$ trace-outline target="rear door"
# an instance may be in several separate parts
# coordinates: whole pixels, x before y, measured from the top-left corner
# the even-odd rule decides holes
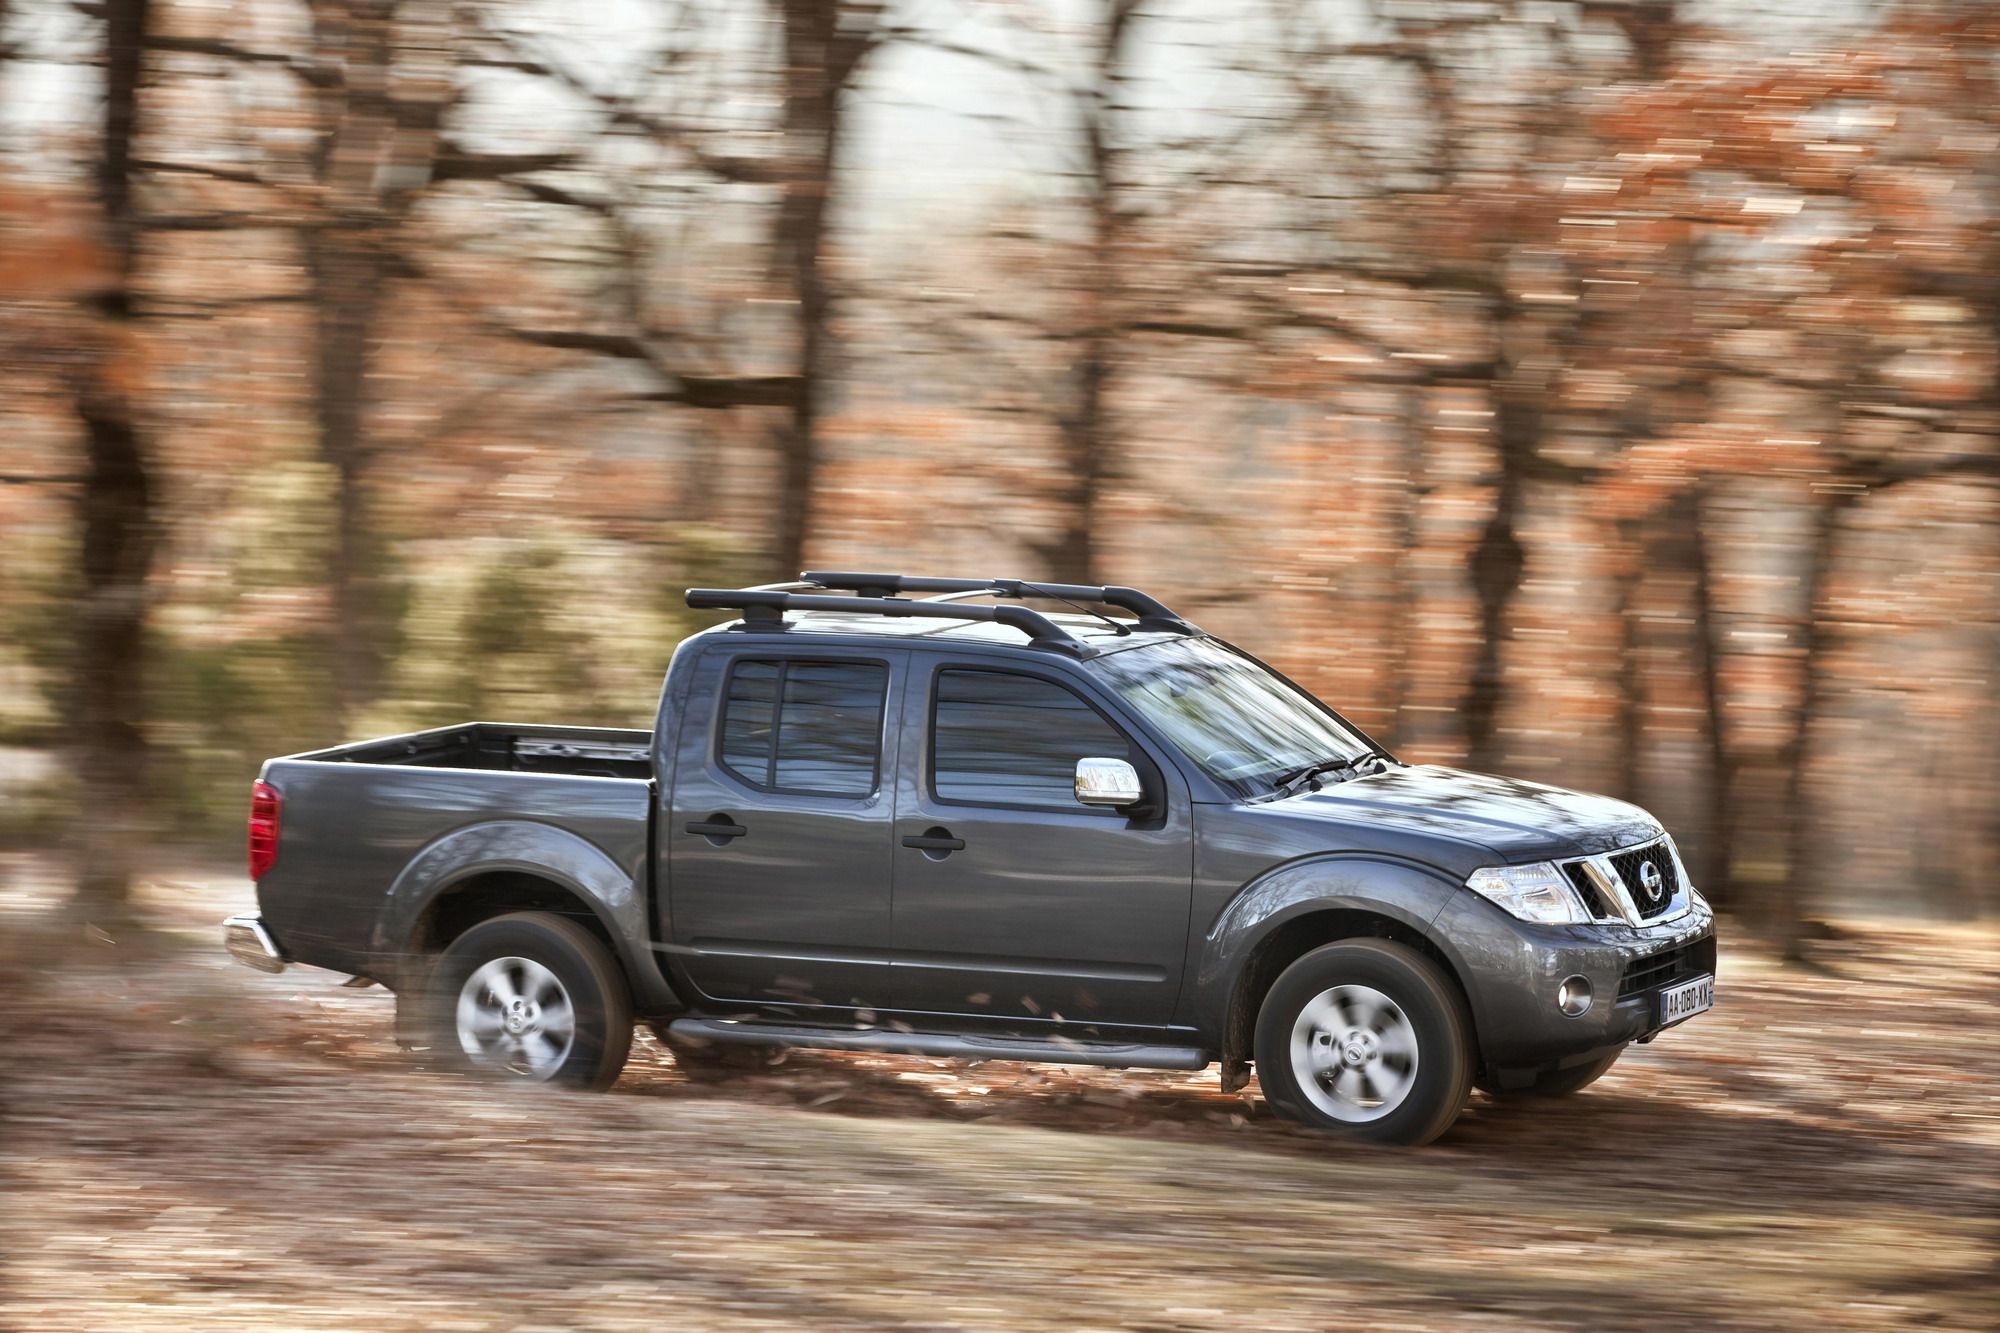
[[[895,707],[907,652],[855,648],[773,645],[766,641],[710,648],[696,669],[678,747],[666,831],[671,963],[706,999],[786,1012],[883,1006],[887,1003],[893,797],[890,789],[896,758]]]
[[[1105,701],[1051,668],[954,662],[941,655],[917,654],[904,700],[895,856],[895,997],[901,1010],[991,1019],[1014,1030],[1155,1029],[1169,1024],[1180,985],[1190,909],[1192,846],[1189,798],[1178,773],[1118,722]],[[1125,758],[1139,768],[1155,797],[1156,811],[1142,820],[1074,801],[1074,762],[1083,757]]]

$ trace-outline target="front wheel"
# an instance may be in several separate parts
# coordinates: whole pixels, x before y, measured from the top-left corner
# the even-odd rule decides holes
[[[429,1010],[433,1045],[452,1062],[470,1071],[515,1081],[597,1089],[610,1087],[625,1065],[632,1036],[631,1002],[621,972],[601,941],[574,923],[551,913],[527,912],[501,916],[472,927],[445,949],[433,973]]]
[[[1265,996],[1255,1031],[1255,1063],[1266,1100],[1290,1118],[1352,1138],[1390,1144],[1419,1145],[1436,1139],[1456,1120],[1470,1091],[1473,1065],[1469,1024],[1454,984],[1430,959],[1407,947],[1387,940],[1369,939],[1330,943],[1299,958],[1282,973]]]

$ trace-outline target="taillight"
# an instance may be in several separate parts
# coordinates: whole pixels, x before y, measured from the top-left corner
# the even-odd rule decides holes
[[[282,802],[281,793],[275,788],[261,780],[254,783],[248,825],[248,862],[250,878],[260,880],[273,863],[278,851]]]

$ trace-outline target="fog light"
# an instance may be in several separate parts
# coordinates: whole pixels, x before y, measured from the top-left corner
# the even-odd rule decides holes
[[[1565,1015],[1573,1018],[1582,1016],[1590,1009],[1593,997],[1591,983],[1582,975],[1574,975],[1562,982],[1558,992],[1559,1007]]]

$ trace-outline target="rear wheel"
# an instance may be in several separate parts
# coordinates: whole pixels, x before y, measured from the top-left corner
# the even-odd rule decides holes
[[[1472,1072],[1470,1028],[1454,985],[1433,962],[1410,948],[1390,941],[1367,939],[1331,943],[1302,956],[1282,973],[1264,998],[1255,1033],[1256,1069],[1265,1096],[1275,1109],[1298,1121],[1354,1139],[1413,1146],[1434,1140],[1456,1120],[1470,1091]]]
[[[430,1044],[450,1062],[472,1072],[514,1081],[599,1089],[612,1085],[625,1065],[632,1035],[631,1002],[622,974],[602,943],[575,923],[553,913],[529,912],[501,916],[472,927],[446,948],[433,973],[429,999]]]
[[[1481,1084],[1481,1090],[1497,1100],[1508,1101],[1571,1095],[1594,1083],[1612,1068],[1625,1049],[1621,1046],[1610,1054],[1589,1063],[1541,1073],[1530,1086],[1503,1088]]]

